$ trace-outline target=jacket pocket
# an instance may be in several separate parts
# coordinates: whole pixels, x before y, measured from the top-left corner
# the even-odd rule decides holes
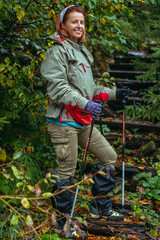
[[[86,63],[81,63],[83,62],[76,64],[70,66],[70,69],[68,75],[70,85],[74,88],[80,91],[82,95],[82,96],[86,97],[87,95],[91,100],[93,96],[93,95],[94,86],[93,77],[90,65]]]

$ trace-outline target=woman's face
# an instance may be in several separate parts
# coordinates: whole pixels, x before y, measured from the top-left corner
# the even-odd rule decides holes
[[[62,27],[69,35],[71,40],[75,42],[79,41],[78,40],[82,35],[85,29],[84,17],[82,13],[78,12],[74,11],[76,12],[71,12],[68,16],[68,17],[65,23],[62,23]]]

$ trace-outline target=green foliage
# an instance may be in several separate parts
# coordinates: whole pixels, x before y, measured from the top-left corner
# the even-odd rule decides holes
[[[146,220],[151,227],[152,225],[152,228],[157,230],[158,233],[158,227],[157,227],[160,220],[160,217],[158,213],[155,212],[157,211],[147,208],[142,209],[140,205],[136,204],[133,204],[132,207],[138,217],[142,220]]]
[[[60,238],[56,233],[54,234],[50,234],[52,235],[46,234],[44,235],[40,235],[40,238],[43,240],[51,240],[49,239],[56,240],[60,240],[63,238]],[[63,240],[65,240],[64,238]]]
[[[148,88],[148,92],[144,92],[142,93],[142,97],[143,103],[137,103],[136,109],[136,113],[133,109],[133,106],[127,106],[126,109],[126,113],[132,118],[130,119],[135,119],[139,118],[144,120],[148,120],[152,122],[159,122],[160,124],[160,115],[156,113],[160,112],[160,97],[159,93],[160,87],[160,78],[157,72],[159,72],[160,61],[158,60],[157,59],[154,63],[150,64],[139,65],[140,68],[141,66],[141,70],[145,70],[147,69],[146,73],[137,77],[140,80],[144,82],[149,81],[157,82],[153,86]]]
[[[1,119],[0,117],[0,130],[2,130],[4,126],[4,124],[6,124],[10,122],[6,120],[7,118],[6,117],[2,117]]]
[[[0,101],[1,105],[0,118],[0,179],[1,183],[0,190],[2,196],[0,196],[0,205],[2,206],[0,236],[2,239],[31,238],[35,239],[39,237],[39,232],[42,239],[48,238],[57,239],[57,234],[48,234],[49,229],[43,229],[43,223],[49,224],[48,220],[53,215],[51,207],[48,203],[50,196],[51,188],[54,183],[54,176],[50,173],[46,174],[51,167],[56,168],[57,164],[53,147],[47,132],[45,121],[45,113],[49,103],[46,93],[46,88],[40,74],[40,66],[44,57],[44,53],[50,45],[45,41],[46,37],[55,31],[55,25],[57,14],[66,6],[66,0],[43,0],[39,1],[10,0],[6,1],[0,1],[0,16],[1,20],[0,29]],[[153,7],[159,2],[155,0],[144,0],[146,2],[118,0],[110,1],[112,0],[83,0],[79,1],[73,0],[68,0],[67,5],[78,4],[82,5],[86,12],[86,28],[88,35],[88,40],[86,45],[92,53],[95,59],[94,67],[99,68],[102,78],[99,80],[106,85],[110,84],[109,77],[101,72],[106,72],[106,67],[110,60],[110,56],[118,52],[123,53],[127,52],[131,48],[137,49],[144,47],[142,43],[155,42],[158,36],[157,31],[159,27],[158,7]],[[155,113],[159,106],[158,103],[159,99],[154,89],[150,89],[145,99],[151,107],[147,109],[155,114],[149,118],[152,120],[158,119]],[[88,198],[82,194],[83,205],[85,209],[88,209]],[[154,57],[159,57],[159,48],[154,47]],[[154,27],[154,33],[150,36],[150,30],[148,26]],[[34,222],[40,226],[37,231],[33,228]],[[33,236],[24,236],[24,232],[32,232]],[[141,10],[139,15],[137,14],[136,7],[140,5]],[[103,126],[104,131],[107,135],[109,129]],[[80,190],[86,193],[86,185]],[[142,19],[146,18],[145,24],[141,25]],[[81,156],[78,163],[81,165]],[[90,161],[89,155],[86,163]],[[134,34],[137,31],[142,34]],[[155,72],[156,67],[152,66]]]
[[[145,189],[143,193],[145,194],[148,199],[152,199],[153,198],[159,200],[160,200],[160,172],[158,172],[156,176],[152,176],[152,173],[148,173],[144,172],[139,174],[135,176],[134,175],[134,180],[141,180],[139,184]]]
[[[159,105],[160,101],[159,95],[160,85],[159,83],[160,79],[159,74],[160,70],[160,63],[159,59],[160,55],[160,47],[155,45],[160,41],[159,34],[159,27],[160,22],[159,7],[160,1],[143,1],[148,4],[145,5],[139,1],[135,1],[132,6],[133,14],[131,15],[126,15],[122,18],[119,19],[119,22],[124,29],[126,36],[133,40],[133,39],[137,42],[139,42],[137,49],[144,49],[144,54],[147,49],[148,44],[152,46],[151,51],[151,62],[148,61],[145,63],[143,58],[138,58],[132,61],[136,71],[145,71],[145,74],[136,77],[143,82],[148,82],[146,81],[154,82],[158,82],[148,89],[148,92],[143,92],[142,94],[143,102],[138,104],[137,103],[137,108],[135,113],[132,106],[127,106],[126,111],[127,115],[129,115],[132,120],[139,119],[148,120],[154,122],[160,122],[159,114],[156,113],[160,111]],[[136,49],[132,44],[132,48]],[[145,19],[145,21],[142,20]]]
[[[150,201],[146,200],[148,199],[141,200],[141,193],[139,192],[128,192],[127,194],[127,198],[128,200],[131,204],[132,209],[133,209],[136,216],[142,221],[148,222],[147,223],[148,227],[152,229],[152,234],[154,231],[154,234],[158,235],[159,227],[160,216],[159,215],[156,210],[153,209],[153,206]]]
[[[160,115],[156,113],[160,112],[160,98],[159,91],[156,91],[160,88],[160,84],[158,84],[153,87],[148,89],[148,90],[147,94],[145,91],[143,94],[143,104],[139,103],[136,104],[136,113],[133,108],[133,106],[126,106],[126,113],[132,120],[139,119],[145,120],[153,122],[157,122],[160,123]]]

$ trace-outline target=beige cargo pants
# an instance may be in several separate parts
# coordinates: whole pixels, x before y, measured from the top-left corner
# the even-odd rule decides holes
[[[74,176],[77,164],[78,152],[78,145],[82,147],[83,148],[85,148],[90,128],[90,124],[86,126],[82,129],[75,128],[71,126],[63,126],[59,125],[49,122],[47,122],[47,127],[51,137],[51,141],[52,141],[55,149],[57,161],[58,161],[58,173],[60,178],[66,178],[70,176]],[[91,138],[88,150],[91,153],[95,155],[101,165],[106,166],[112,165],[116,163],[117,158],[117,154],[116,153],[112,147],[105,138],[106,137],[102,136],[98,129],[94,126],[93,129]]]

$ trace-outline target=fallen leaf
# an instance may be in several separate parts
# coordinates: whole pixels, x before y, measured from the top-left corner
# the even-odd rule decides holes
[[[143,199],[145,200],[139,200],[138,202],[142,204],[148,204],[152,201],[148,199]]]
[[[23,197],[21,201],[22,206],[28,209],[30,205],[30,204],[27,198]]]
[[[56,213],[54,210],[51,215],[51,222],[53,226],[56,226],[57,222]]]
[[[140,240],[140,238],[138,236],[129,234],[127,236],[128,239],[133,240]]]
[[[144,188],[140,187],[139,186],[138,191],[142,194],[143,194],[145,190]]]
[[[137,167],[141,170],[144,170],[144,167],[142,166]]]
[[[33,226],[33,221],[31,216],[29,215],[27,215],[26,220],[27,227],[28,226]]]
[[[41,195],[41,189],[39,185],[37,184],[36,183],[34,190],[35,193],[37,197],[40,197]]]
[[[127,222],[132,222],[132,219],[123,218],[125,219],[122,221]]]

